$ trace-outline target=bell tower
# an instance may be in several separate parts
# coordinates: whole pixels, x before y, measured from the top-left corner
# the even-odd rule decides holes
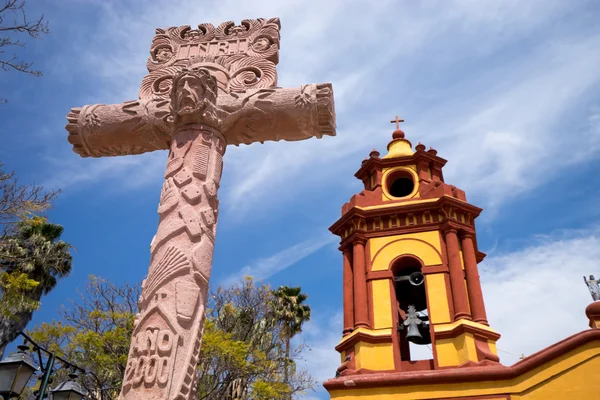
[[[396,129],[383,157],[374,149],[354,175],[364,183],[364,189],[342,206],[342,217],[329,228],[342,239],[340,249],[343,254],[343,293],[344,315],[343,337],[335,349],[341,354],[342,364],[338,369],[338,375],[417,371],[495,365],[499,362],[495,343],[501,336],[488,325],[477,265],[486,256],[477,249],[475,219],[482,210],[468,203],[464,191],[444,182],[442,170],[447,161],[437,155],[437,151],[419,144],[414,148],[398,125],[404,120],[395,118]],[[431,347],[432,359],[416,360],[410,357],[411,344]]]

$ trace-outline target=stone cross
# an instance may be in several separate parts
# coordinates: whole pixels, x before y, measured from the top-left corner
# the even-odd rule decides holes
[[[195,398],[196,368],[201,343],[205,308],[213,255],[219,201],[217,196],[226,146],[268,141],[299,140],[335,134],[335,117],[332,84],[312,84],[286,89],[276,88],[280,22],[277,18],[269,19],[243,20],[239,26],[230,21],[219,25],[201,24],[196,28],[185,26],[156,30],[147,64],[149,73],[143,78],[138,100],[109,105],[99,104],[75,108],[67,115],[69,139],[75,152],[84,157],[97,157],[131,155],[165,149],[170,149],[158,208],[159,226],[150,247],[151,257],[148,275],[143,282],[120,400],[179,400]]]

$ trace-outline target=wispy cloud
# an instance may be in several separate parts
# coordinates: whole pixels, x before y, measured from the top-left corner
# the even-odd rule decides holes
[[[226,286],[230,285],[238,281],[245,276],[250,276],[257,280],[267,279],[291,266],[337,240],[335,236],[329,234],[325,235],[319,235],[307,240],[288,247],[270,256],[256,260],[245,266],[238,272],[224,279],[222,284]]]
[[[293,86],[310,82],[333,81],[338,115],[338,137],[319,140],[247,146],[228,150],[221,193],[223,206],[248,211],[280,202],[281,196],[271,196],[276,185],[286,197],[338,184],[338,172],[357,165],[373,146],[383,149],[389,139],[388,117],[400,113],[408,120],[405,130],[410,139],[435,146],[449,162],[446,175],[449,181],[463,187],[485,207],[500,205],[548,180],[568,164],[583,162],[598,155],[598,131],[576,121],[594,120],[600,100],[595,94],[600,80],[600,55],[592,49],[600,48],[600,31],[584,21],[587,14],[559,1],[503,2],[451,1],[440,4],[386,1],[380,2],[308,1],[279,2],[271,0],[257,3],[225,1],[200,9],[194,1],[185,1],[173,7],[167,2],[142,3],[96,2],[99,18],[77,53],[82,62],[70,64],[86,71],[97,84],[84,88],[86,98],[97,98],[99,102],[118,102],[135,97],[144,68],[154,27],[244,18],[279,16],[282,21],[282,45],[279,72],[281,86]],[[119,168],[122,162],[110,159],[99,163],[86,160],[73,168],[69,159],[53,170],[53,179],[65,185],[104,182],[106,169]],[[125,179],[142,182],[154,182],[147,174],[165,163],[158,155],[140,156],[143,161],[129,164]],[[63,136],[55,146],[66,147]],[[567,145],[571,155],[563,155]]]
[[[600,270],[600,227],[583,230],[570,230],[536,237],[528,247],[491,258],[483,263],[480,272],[490,325],[503,335],[498,343],[501,359],[505,364],[511,364],[518,360],[514,355],[529,355],[572,334],[587,329],[588,322],[583,309],[593,301],[582,279],[583,275],[598,274]]]

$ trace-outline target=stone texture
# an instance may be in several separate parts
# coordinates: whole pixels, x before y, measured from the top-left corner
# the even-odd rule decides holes
[[[97,104],[72,109],[67,118],[68,139],[76,153],[84,157],[97,157],[139,154],[155,150],[170,149],[157,212],[160,217],[157,232],[151,244],[151,260],[148,275],[144,281],[120,400],[194,399],[195,390],[195,367],[198,361],[213,254],[219,203],[217,197],[226,146],[273,140],[298,140],[335,134],[335,113],[331,84],[312,84],[290,89],[276,88],[279,41],[279,19],[270,19],[244,20],[239,26],[230,21],[215,27],[209,24],[158,29],[153,40],[147,65],[150,73],[143,79],[138,100],[109,105]]]

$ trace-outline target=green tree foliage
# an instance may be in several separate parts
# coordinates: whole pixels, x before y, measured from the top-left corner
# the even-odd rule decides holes
[[[60,311],[61,319],[50,324],[42,323],[28,333],[34,341],[73,363],[89,371],[89,375],[80,377],[80,381],[90,393],[100,399],[117,399],[125,370],[131,335],[133,331],[133,323],[140,291],[138,287],[127,284],[116,285],[103,279],[91,276],[85,289],[80,295],[78,299]],[[67,378],[63,372],[64,377],[60,376],[55,377],[55,383]]]
[[[293,373],[292,368],[294,367],[290,355],[292,338],[302,332],[302,327],[304,323],[310,320],[311,312],[309,305],[305,303],[308,297],[307,295],[301,292],[301,287],[296,287],[280,286],[277,290],[273,291],[274,301],[274,310],[282,325],[281,334],[282,339],[285,343],[285,350],[286,358],[289,362],[284,366],[284,382],[289,382],[289,378]]]
[[[289,361],[286,355],[285,327],[274,307],[276,302],[273,292],[269,286],[256,283],[248,277],[241,283],[228,288],[220,287],[213,291],[209,300],[199,363],[197,367],[198,379],[198,390],[197,399],[210,400],[271,400],[286,399],[314,388],[315,383],[308,373],[294,369],[288,380],[284,381],[285,367],[296,362],[308,349],[302,344],[290,350]],[[61,312],[61,321],[39,325],[29,333],[35,341],[82,367],[92,372],[96,376],[80,377],[81,383],[92,393],[103,400],[116,399],[122,382],[139,291],[128,285],[119,286],[92,276],[86,290],[79,299]]]
[[[203,400],[240,399],[264,400],[289,399],[294,395],[303,393],[313,388],[315,383],[307,372],[288,367],[296,362],[307,349],[303,344],[291,350],[288,327],[276,307],[278,303],[270,287],[263,284],[258,285],[249,277],[242,282],[229,288],[218,287],[210,299],[199,366],[198,398]],[[286,371],[291,372],[286,379]]]
[[[41,297],[51,291],[57,285],[57,280],[70,274],[72,258],[69,251],[72,246],[59,239],[63,232],[63,227],[49,222],[46,218],[39,216],[23,217],[16,225],[16,231],[11,234],[4,234],[0,240],[0,356],[2,355],[7,344],[14,340],[30,321],[33,313],[39,307]]]

